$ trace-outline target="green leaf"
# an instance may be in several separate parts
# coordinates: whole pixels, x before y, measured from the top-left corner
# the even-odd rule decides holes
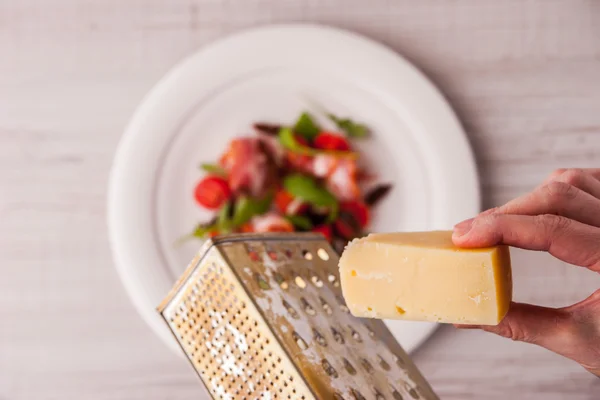
[[[227,233],[231,231],[232,226],[232,222],[230,219],[231,207],[231,203],[227,202],[220,210],[217,217],[217,223],[216,221],[217,229],[222,233]]]
[[[294,133],[290,128],[282,128],[279,133],[279,140],[282,145],[287,149],[297,153],[308,155],[315,155],[319,152],[309,147],[303,145],[296,140]]]
[[[338,218],[339,212],[339,203],[334,204],[336,205],[331,206],[330,212],[328,216],[327,221],[328,223],[332,223]]]
[[[310,114],[305,112],[300,115],[294,127],[293,131],[303,137],[311,141],[319,134],[321,130],[314,121]]]
[[[285,218],[296,227],[305,230],[311,230],[313,227],[311,220],[307,217],[299,215],[289,215]]]
[[[349,137],[354,138],[361,138],[365,137],[369,135],[369,130],[367,126],[363,124],[355,122],[353,120],[346,118],[340,118],[332,114],[328,114],[328,117],[336,124],[338,128],[344,131]]]
[[[176,246],[182,245],[184,243],[194,238],[204,238],[209,232],[217,230],[218,228],[216,224],[213,219],[213,221],[198,224],[194,230],[190,233],[183,236],[177,239],[174,244]]]
[[[299,174],[294,174],[286,177],[283,183],[285,190],[291,194],[292,196],[300,198],[316,206],[329,207],[335,207],[338,203],[336,198],[324,188],[318,186],[317,182],[312,178],[308,176]]]
[[[225,170],[220,166],[216,164],[204,163],[200,165],[201,169],[211,174],[216,175],[222,177],[226,177],[227,174]]]
[[[270,194],[261,199],[254,199],[247,196],[242,196],[237,199],[234,213],[232,221],[233,225],[236,227],[243,225],[256,215],[264,214],[269,208],[272,202],[273,198],[272,194]]]
[[[207,225],[198,225],[194,231],[193,230],[192,236],[195,237],[201,238],[205,237],[208,233],[217,229],[216,225],[205,226]]]

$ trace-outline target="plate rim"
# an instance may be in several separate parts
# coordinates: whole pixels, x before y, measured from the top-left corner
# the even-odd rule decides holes
[[[139,279],[143,274],[140,267],[134,268],[129,266],[130,256],[126,255],[121,227],[123,227],[122,210],[119,210],[120,194],[129,182],[123,177],[123,168],[134,139],[141,134],[140,127],[154,107],[161,102],[161,98],[177,80],[184,70],[190,68],[197,58],[217,49],[225,48],[236,42],[271,36],[277,37],[283,34],[304,36],[319,35],[353,43],[368,51],[385,55],[390,62],[403,69],[402,73],[411,75],[424,94],[428,102],[432,102],[448,125],[459,133],[451,138],[456,142],[454,148],[462,151],[463,161],[470,173],[465,180],[470,182],[464,186],[471,191],[471,201],[468,207],[473,215],[480,211],[481,194],[477,168],[473,151],[466,134],[453,109],[440,90],[414,65],[393,49],[375,40],[348,30],[317,24],[299,24],[274,24],[243,30],[218,39],[192,52],[171,67],[164,76],[155,83],[138,105],[129,121],[119,142],[113,160],[109,176],[107,202],[107,220],[109,241],[115,267],[122,283],[137,312],[168,347],[181,355],[181,350],[174,341],[172,334],[167,328],[156,310],[158,303],[149,306],[149,289],[143,285]],[[423,325],[421,336],[414,344],[405,350],[410,354],[421,346],[440,325],[432,322],[431,325]]]

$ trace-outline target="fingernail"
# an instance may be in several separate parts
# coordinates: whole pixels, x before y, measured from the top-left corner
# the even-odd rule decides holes
[[[464,236],[466,234],[470,231],[473,224],[474,219],[472,218],[461,222],[454,226],[454,229],[453,236],[458,237]]]

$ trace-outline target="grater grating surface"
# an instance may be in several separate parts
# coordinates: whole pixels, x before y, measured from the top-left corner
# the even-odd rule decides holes
[[[427,382],[381,321],[359,319],[351,315],[345,305],[339,284],[338,257],[322,236],[311,234],[251,234],[219,237],[206,242],[171,292],[159,307],[160,312],[212,397],[216,399],[347,399],[434,400],[438,399]]]

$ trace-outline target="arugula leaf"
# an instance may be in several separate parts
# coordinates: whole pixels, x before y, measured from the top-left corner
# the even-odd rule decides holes
[[[299,215],[289,215],[285,217],[285,218],[296,227],[302,229],[307,230],[311,230],[313,227],[311,220],[307,217]]]
[[[328,117],[336,124],[338,128],[344,131],[349,137],[354,138],[361,138],[369,136],[369,130],[367,126],[363,124],[355,122],[353,120],[346,118],[340,118],[332,114],[328,114]]]
[[[234,214],[232,220],[233,225],[237,227],[242,225],[249,221],[253,216],[265,213],[269,208],[272,202],[273,198],[272,194],[270,194],[261,199],[254,199],[247,196],[242,196],[237,199]]]
[[[175,241],[174,245],[178,246],[194,238],[205,238],[207,234],[218,229],[216,222],[216,218],[214,218],[210,221],[198,224],[194,230],[190,233],[183,236],[179,238]]]
[[[216,225],[205,225],[199,224],[193,232],[191,236],[200,238],[204,238],[207,234],[218,229]]]
[[[296,153],[299,153],[307,155],[316,155],[318,152],[314,149],[303,145],[296,140],[294,133],[290,128],[282,128],[279,133],[279,140],[283,147]]]
[[[303,137],[311,141],[319,134],[321,130],[314,121],[310,114],[305,112],[300,115],[294,127],[293,131]]]
[[[336,207],[338,203],[337,199],[328,191],[324,188],[318,186],[317,182],[312,178],[308,176],[300,174],[292,174],[285,177],[283,184],[285,190],[291,194],[292,196],[300,198],[316,206],[327,207]]]
[[[227,174],[225,170],[221,167],[219,165],[207,163],[204,163],[200,165],[201,169],[211,174],[213,174],[222,177],[226,177]]]

